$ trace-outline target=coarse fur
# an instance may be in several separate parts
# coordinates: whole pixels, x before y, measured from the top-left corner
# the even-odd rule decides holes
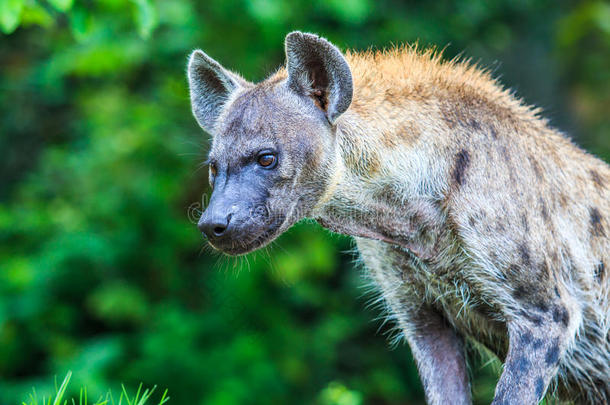
[[[319,36],[294,32],[286,40],[287,66],[259,84],[252,84],[227,71],[199,50],[192,54],[188,70],[194,113],[200,125],[214,136],[209,160],[214,166],[212,199],[200,222],[212,245],[230,254],[241,254],[265,245],[302,217],[311,217],[333,231],[354,236],[364,264],[381,293],[390,317],[395,321],[414,352],[429,404],[471,403],[464,348],[466,340],[481,343],[505,362],[493,404],[535,404],[545,396],[581,403],[604,404],[610,400],[609,272],[610,258],[610,171],[609,165],[578,148],[528,106],[498,84],[489,74],[466,62],[442,61],[440,53],[404,46],[385,51],[341,54],[337,48]],[[250,157],[261,149],[278,157],[277,167],[263,172]],[[222,222],[222,235],[209,232]],[[215,94],[201,94],[200,89],[214,88]]]

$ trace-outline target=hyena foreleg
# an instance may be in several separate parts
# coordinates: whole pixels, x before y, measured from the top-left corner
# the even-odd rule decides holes
[[[537,404],[544,396],[550,381],[557,372],[561,360],[568,346],[575,334],[575,327],[570,328],[571,319],[576,318],[561,304],[544,305],[545,311],[538,311],[530,309],[521,311],[520,316],[508,322],[509,342],[509,348],[503,371],[496,389],[493,405],[532,405]]]
[[[380,288],[388,311],[395,320],[409,344],[417,365],[424,388],[427,403],[431,405],[452,404],[460,405],[472,403],[462,338],[438,311],[425,303],[421,294],[411,288],[413,283],[405,279],[406,275],[416,272],[404,262],[404,253],[396,248],[381,242],[360,238],[356,238],[358,248],[376,286]]]
[[[471,395],[464,353],[462,338],[456,332],[436,310],[425,305],[423,305],[404,316],[406,323],[403,327],[406,338],[410,346],[418,368],[425,392],[427,403],[432,405],[439,404],[472,404]]]

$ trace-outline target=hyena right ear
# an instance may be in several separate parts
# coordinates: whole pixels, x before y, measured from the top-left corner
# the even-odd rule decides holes
[[[351,103],[353,92],[353,85],[351,72],[347,62],[337,47],[317,35],[295,31],[287,35],[285,40],[286,62],[286,67],[288,74],[288,84],[291,89],[299,94],[310,96],[315,101],[317,106],[324,111],[329,122],[333,124],[339,116],[347,110]]]
[[[209,133],[212,133],[218,117],[230,95],[241,87],[248,85],[246,81],[237,75],[225,69],[216,61],[200,50],[196,50],[189,56],[188,69],[187,73],[190,91],[190,95],[192,110],[195,117],[200,126]]]

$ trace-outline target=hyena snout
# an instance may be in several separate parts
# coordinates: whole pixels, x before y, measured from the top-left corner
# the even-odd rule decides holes
[[[214,190],[211,197],[210,202],[198,221],[198,228],[208,239],[213,244],[218,247],[235,239],[239,237],[243,230],[244,217],[246,214],[240,202],[243,198],[237,188],[225,186]]]
[[[213,210],[208,208],[201,216],[198,222],[198,227],[203,234],[211,241],[217,241],[230,235],[235,228],[234,223],[232,223],[233,212],[220,209]]]
[[[272,214],[267,206],[266,201],[254,201],[244,199],[248,193],[248,189],[243,193],[225,193],[218,191],[214,192],[208,206],[201,216],[198,222],[198,228],[204,234],[213,247],[229,255],[243,254],[256,249],[269,242],[277,236],[285,218],[284,213]]]

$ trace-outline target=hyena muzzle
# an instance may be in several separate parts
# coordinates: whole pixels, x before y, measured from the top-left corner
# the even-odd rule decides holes
[[[285,38],[286,66],[259,84],[250,83],[198,50],[190,55],[188,74],[193,113],[201,127],[213,136],[209,157],[209,180],[214,193],[198,225],[213,247],[232,255],[243,254],[264,246],[302,218],[312,218],[333,231],[353,236],[368,272],[380,291],[387,309],[411,347],[430,404],[463,404],[472,403],[464,349],[469,342],[490,349],[505,365],[495,392],[494,404],[535,404],[545,396],[578,403],[605,404],[610,398],[609,276],[610,254],[610,166],[577,147],[483,71],[464,62],[443,62],[437,53],[402,46],[388,51],[344,54],[322,37],[294,31]]]

